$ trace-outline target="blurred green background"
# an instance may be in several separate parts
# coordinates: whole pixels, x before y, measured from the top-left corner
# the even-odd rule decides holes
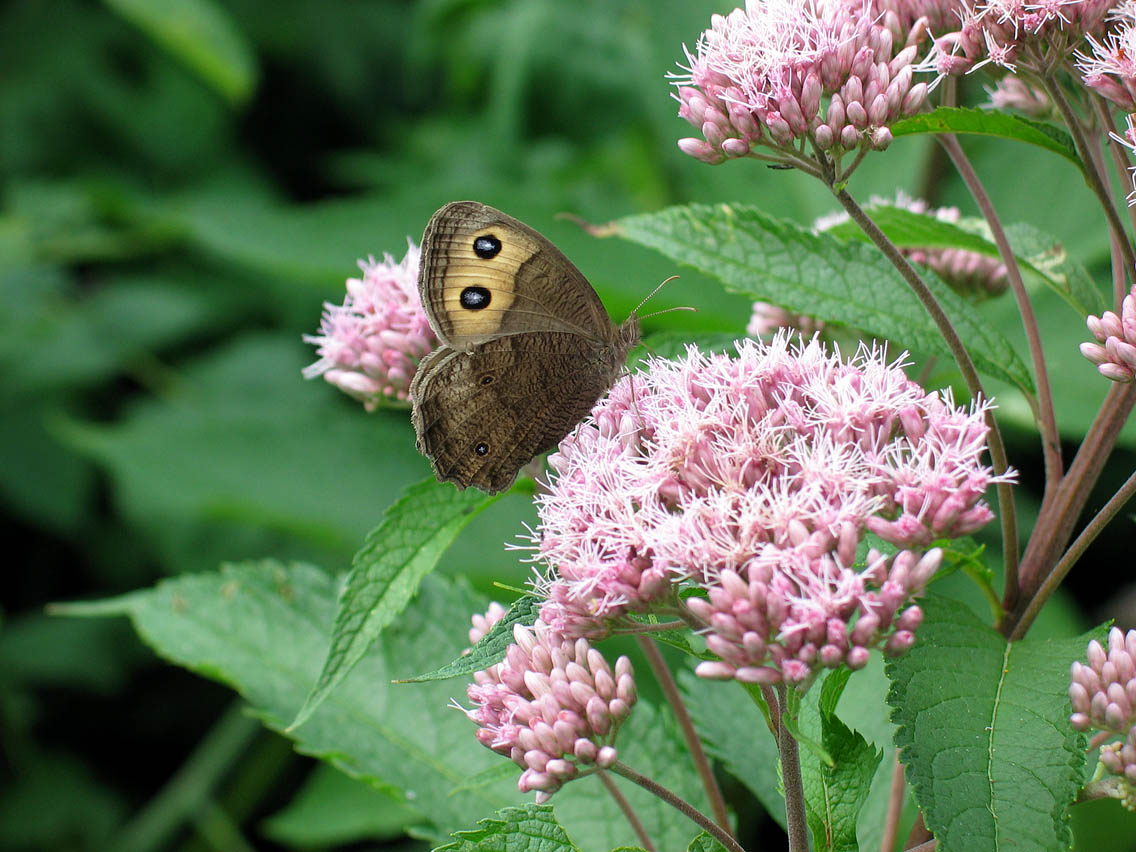
[[[19,849],[417,848],[400,837],[399,814],[375,792],[313,764],[242,714],[227,690],[155,660],[122,620],[68,620],[44,614],[48,602],[106,596],[245,557],[302,558],[339,573],[402,487],[427,475],[404,410],[368,414],[346,397],[299,374],[315,355],[300,337],[317,329],[322,301],[339,301],[359,256],[402,253],[438,205],[467,196],[494,204],[538,227],[576,261],[620,320],[664,277],[681,272],[655,304],[697,306],[699,313],[658,316],[649,326],[742,333],[750,306],[715,283],[625,242],[596,240],[555,215],[565,210],[594,222],[686,201],[744,201],[804,224],[834,208],[823,187],[800,175],[740,163],[712,169],[678,153],[675,140],[691,131],[677,116],[666,76],[721,5],[687,0],[328,0],[9,0],[0,10],[0,485],[9,558],[0,614],[0,848]],[[1103,275],[1107,254],[1100,217],[1072,168],[1038,152],[966,141],[1006,220],[1027,220],[1057,235],[1069,251]],[[489,592],[493,579],[521,585],[528,570],[503,548],[533,516],[527,500],[513,495],[472,525],[441,565]],[[850,188],[860,198],[904,190],[974,212],[928,139],[913,138],[868,159]],[[1074,346],[1086,336],[1080,318],[1042,295],[1042,322],[1058,347],[1055,368],[1070,438],[1087,422],[1085,367]],[[1024,505],[1041,469],[1019,403],[1007,396],[1014,463],[1024,471]],[[1013,333],[1013,306],[1000,302],[987,309]],[[1086,590],[1087,607],[1109,595]]]

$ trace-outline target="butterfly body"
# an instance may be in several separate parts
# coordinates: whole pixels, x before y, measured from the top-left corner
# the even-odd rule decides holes
[[[443,345],[421,361],[410,389],[418,450],[429,458],[438,479],[495,493],[509,488],[521,466],[553,447],[586,416],[595,403],[624,370],[627,354],[640,337],[637,317],[615,327],[587,279],[550,241],[525,224],[491,207],[475,202],[452,202],[434,214],[424,233],[419,288],[425,312]]]

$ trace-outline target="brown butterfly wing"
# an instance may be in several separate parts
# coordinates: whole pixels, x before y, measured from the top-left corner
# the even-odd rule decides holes
[[[434,214],[424,233],[419,285],[423,306],[436,332],[446,345],[465,351],[478,344],[502,336],[541,331],[571,332],[594,341],[610,342],[616,332],[600,300],[584,276],[546,237],[513,217],[479,202],[465,201],[449,203]]]
[[[429,458],[439,480],[455,482],[461,488],[472,485],[491,494],[503,491],[513,483],[518,470],[538,454],[553,448],[584,417],[615,378],[626,351],[616,354],[573,333],[545,332],[538,335],[513,335],[492,340],[463,353],[444,346],[422,362],[412,384],[413,418],[419,451]]]

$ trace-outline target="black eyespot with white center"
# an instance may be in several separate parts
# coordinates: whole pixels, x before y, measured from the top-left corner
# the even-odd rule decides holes
[[[475,237],[473,244],[473,249],[476,255],[483,259],[490,259],[494,257],[501,251],[502,245],[500,240],[492,234]]]
[[[486,374],[481,377],[479,381],[482,386],[491,384],[494,380],[494,376],[491,374]]]
[[[479,442],[475,447],[475,453],[480,456],[484,456],[488,454],[489,450],[489,445],[485,442]]]
[[[460,295],[460,303],[462,307],[468,310],[475,311],[481,310],[489,306],[491,299],[490,291],[483,287],[471,286],[463,289]]]

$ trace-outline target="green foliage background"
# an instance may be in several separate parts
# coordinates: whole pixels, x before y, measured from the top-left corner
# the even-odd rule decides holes
[[[803,224],[835,207],[822,186],[798,174],[738,164],[712,169],[679,154],[674,142],[690,130],[675,114],[665,75],[721,6],[685,0],[366,0],[106,0],[13,0],[0,7],[0,491],[10,555],[0,615],[0,848],[94,850],[130,837],[141,848],[311,848],[402,835],[398,804],[296,754],[284,740],[243,717],[228,691],[154,660],[122,619],[69,620],[45,615],[45,603],[125,593],[170,575],[214,570],[223,559],[298,559],[340,574],[400,490],[428,474],[403,410],[368,415],[343,395],[299,375],[314,356],[300,335],[316,330],[322,300],[338,301],[359,257],[402,252],[436,207],[466,196],[499,206],[539,228],[577,262],[619,319],[676,267],[662,256],[626,242],[597,240],[555,215],[566,210],[595,223],[680,202],[742,201]],[[1100,218],[1072,165],[1040,150],[968,138],[966,144],[1007,222],[1026,221],[1056,236],[1100,279],[1108,259]],[[533,517],[527,499],[515,495],[497,502],[463,532],[441,567],[487,593],[494,579],[520,585],[527,571],[503,546]],[[1077,438],[1105,390],[1075,349],[1086,336],[1080,317],[1055,295],[1038,292],[1039,312],[1051,353],[1064,434]],[[910,137],[867,159],[850,188],[860,198],[903,190],[974,212],[926,137]],[[750,302],[687,269],[656,302],[696,306],[700,312],[657,317],[650,328],[742,333]],[[1020,426],[1013,460],[1033,486],[1034,444],[1021,398],[1007,385],[1000,401],[1007,420]],[[1007,335],[1021,338],[1011,303],[1002,300],[983,307]]]

